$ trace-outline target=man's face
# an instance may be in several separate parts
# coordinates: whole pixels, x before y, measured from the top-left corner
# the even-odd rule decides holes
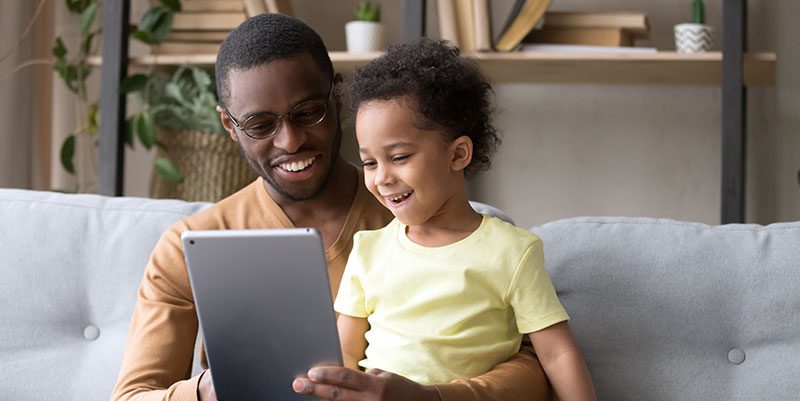
[[[280,118],[277,130],[272,136],[264,139],[253,139],[236,127],[224,111],[220,112],[223,125],[237,143],[243,156],[254,171],[259,175],[280,195],[291,201],[300,201],[314,198],[320,193],[327,183],[332,167],[338,156],[341,138],[335,101],[328,99],[331,82],[323,76],[317,64],[310,55],[305,53],[287,58],[275,60],[248,70],[230,70],[229,77],[230,98],[227,107],[231,115],[241,124],[254,114],[269,112],[283,117],[298,104],[310,100],[327,100],[327,114],[318,124],[308,127],[298,125],[287,117]]]

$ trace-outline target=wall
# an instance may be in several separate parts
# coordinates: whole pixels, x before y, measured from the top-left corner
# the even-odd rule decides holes
[[[493,204],[509,212],[522,227],[577,215],[613,215],[661,217],[714,224],[719,222],[721,155],[721,91],[718,86],[517,85],[497,85],[498,126],[504,133],[504,142],[495,157],[492,169],[471,184],[471,198]],[[800,77],[795,66],[800,60],[800,29],[792,16],[800,15],[800,4],[794,0],[750,0],[750,25],[751,50],[774,50],[779,53],[776,88],[750,88],[747,202],[747,222],[765,223],[800,219],[800,192],[796,177],[800,162]],[[649,13],[652,30],[650,45],[666,51],[673,49],[671,26],[689,18],[691,1],[657,0],[556,0],[554,10],[637,10]],[[344,26],[357,0],[330,2],[294,0],[295,14],[319,31],[331,50],[345,49]],[[402,1],[381,2],[390,40],[401,40]],[[716,26],[721,39],[721,1],[706,1],[709,24]],[[513,0],[492,0],[495,28],[501,24]],[[435,3],[429,0],[429,32],[437,36]],[[136,188],[126,185],[128,194],[146,195],[146,188],[139,183]],[[127,176],[145,177],[141,169],[129,168]],[[354,158],[352,139],[345,147],[350,158]]]
[[[2,2],[0,6],[0,74],[0,187],[48,189],[50,185],[50,138],[51,106],[48,100],[52,85],[51,66],[44,61],[51,55],[53,7],[45,3],[34,21],[39,2]]]

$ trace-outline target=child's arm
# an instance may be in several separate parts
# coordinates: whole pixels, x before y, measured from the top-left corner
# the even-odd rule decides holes
[[[365,334],[369,328],[369,324],[366,318],[359,318],[340,314],[337,321],[338,332],[343,358],[344,366],[355,370],[359,370],[358,362],[364,358],[367,345]]]
[[[535,351],[544,370],[560,401],[585,400],[596,400],[594,388],[587,368],[574,341],[572,334],[567,322],[561,322],[536,332],[528,334],[533,344]]]

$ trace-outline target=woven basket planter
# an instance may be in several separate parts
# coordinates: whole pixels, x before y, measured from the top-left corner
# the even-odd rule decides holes
[[[168,157],[185,177],[181,183],[167,181],[154,171],[151,178],[150,195],[154,198],[180,199],[188,201],[198,201],[215,202],[237,191],[252,182],[257,177],[241,156],[236,145],[228,135],[196,132],[170,132],[160,131],[157,135],[157,140],[166,146],[158,150],[159,157]]]

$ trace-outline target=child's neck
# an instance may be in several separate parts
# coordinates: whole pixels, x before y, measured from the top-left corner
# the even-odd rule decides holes
[[[471,207],[465,196],[463,199],[453,200],[444,205],[442,211],[421,225],[407,227],[406,235],[413,242],[426,247],[439,247],[449,245],[459,241],[471,235],[474,231],[478,229],[482,221],[482,216]]]

